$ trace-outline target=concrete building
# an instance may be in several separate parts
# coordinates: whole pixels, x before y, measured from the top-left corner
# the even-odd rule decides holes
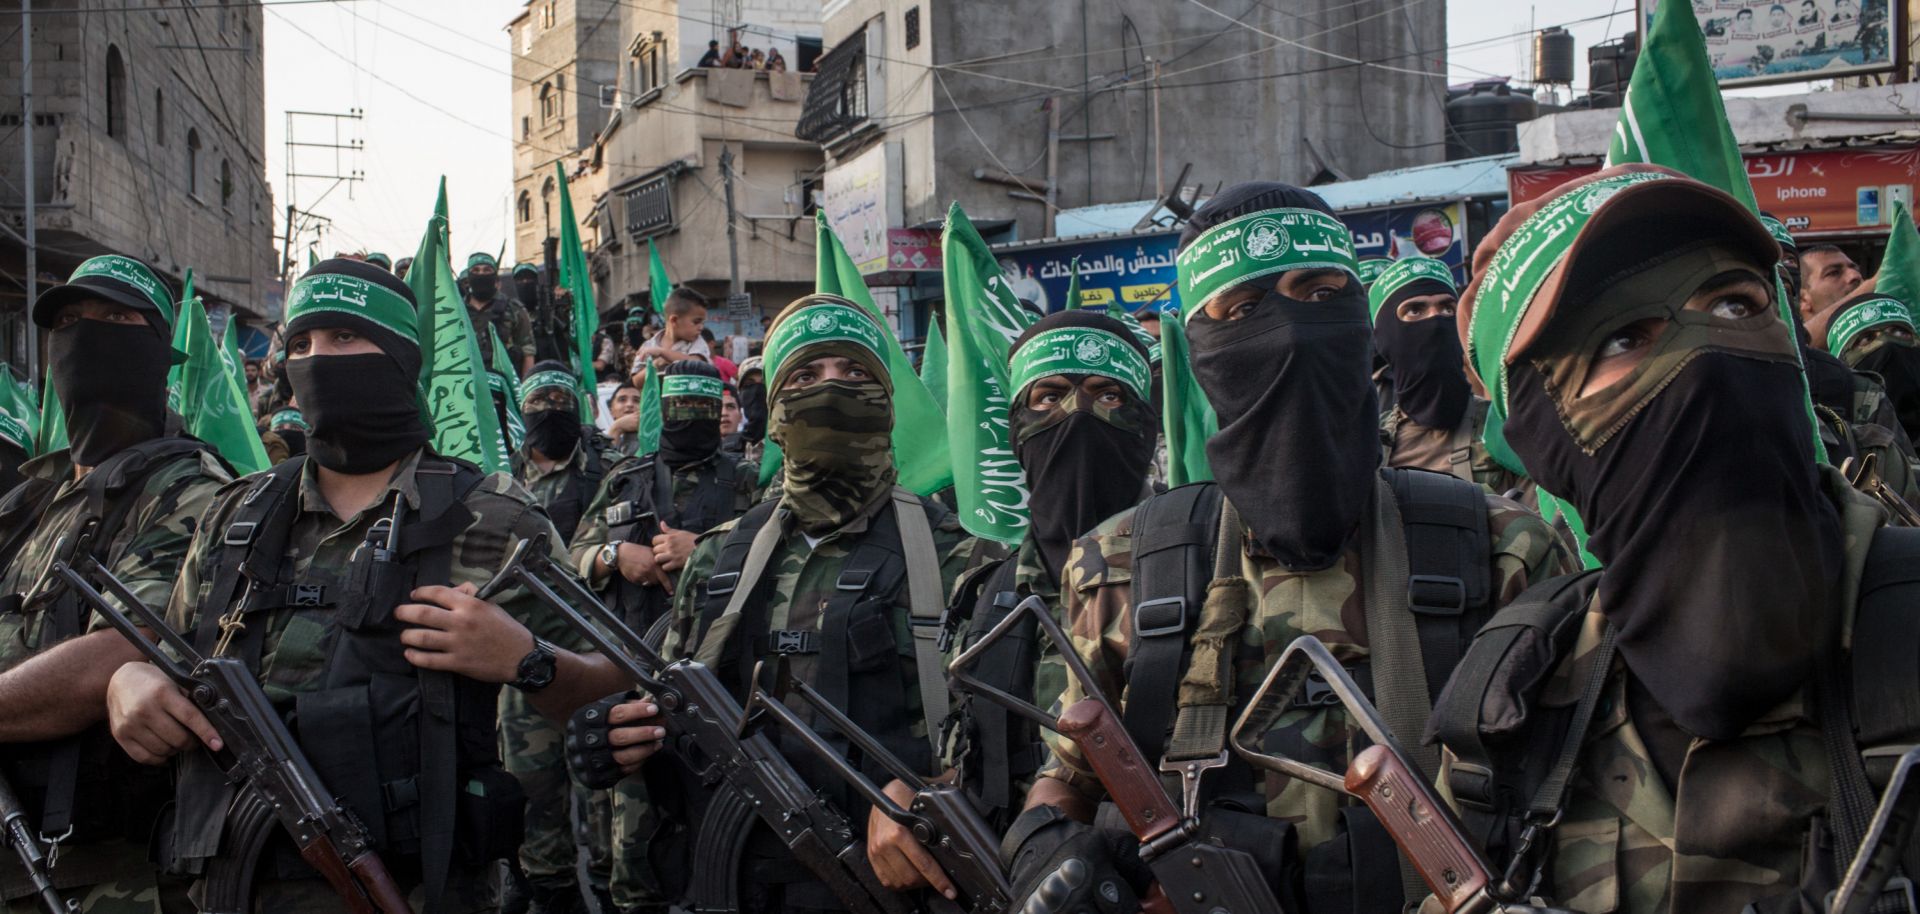
[[[648,243],[654,243],[673,282],[693,288],[715,301],[708,321],[719,337],[737,330],[757,337],[760,317],[813,290],[815,259],[812,204],[823,162],[819,146],[793,136],[811,77],[798,71],[819,56],[818,3],[813,0],[742,0],[711,2],[661,0],[656,4],[625,6],[621,13],[622,56],[617,109],[601,136],[607,191],[593,209],[597,246],[593,260],[601,309],[651,306]],[[776,52],[789,64],[786,72],[699,67],[710,48],[725,51],[732,37],[749,50]],[[752,302],[730,319],[725,302],[734,284],[736,256],[739,287]],[[729,253],[727,193],[730,182],[737,254]]]
[[[1443,155],[1446,33],[1445,3],[1396,5],[1386,14],[1342,0],[1233,5],[1226,18],[1199,4],[1143,0],[1098,4],[1059,2],[1032,9],[950,0],[828,0],[823,11],[827,47],[798,134],[826,148],[825,206],[865,271],[895,273],[884,279],[917,303],[939,297],[938,262],[911,229],[938,230],[951,203],[959,201],[990,243],[1054,235],[1050,210],[1160,197],[1190,162],[1189,184],[1208,188],[1256,178],[1306,184],[1437,161]],[[924,306],[915,305],[901,329],[908,338],[922,334]]]
[[[507,25],[512,55],[512,134],[514,138],[515,214],[513,257],[519,261],[540,263],[544,238],[559,235],[559,205],[554,163],[563,162],[570,177],[592,175],[595,142],[615,110],[623,3],[618,0],[529,0],[523,12]],[[570,187],[577,218],[584,219],[597,188],[589,185]]]
[[[188,267],[194,270],[196,287],[217,316],[226,305],[255,321],[277,319],[278,300],[268,292],[277,278],[272,195],[264,176],[264,87],[262,65],[262,10],[259,2],[156,6],[150,10],[89,15],[86,10],[127,7],[116,0],[40,0],[32,15],[33,183],[41,287],[64,279],[81,260],[106,252],[143,258],[178,287]],[[0,344],[12,365],[25,365],[25,146],[22,125],[22,58],[16,33],[7,49],[0,82],[0,177]]]

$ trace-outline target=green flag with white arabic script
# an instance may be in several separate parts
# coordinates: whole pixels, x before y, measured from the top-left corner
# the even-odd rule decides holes
[[[506,350],[500,334],[490,334],[493,356],[492,367],[486,370],[489,390],[498,405],[495,411],[505,428],[508,450],[512,453],[518,452],[525,438],[525,426],[516,385],[511,375],[512,361]]]
[[[1689,3],[1665,3],[1655,8],[1642,50],[1637,59],[1605,163],[1607,167],[1631,163],[1648,163],[1669,167],[1731,194],[1751,210],[1758,210],[1745,169],[1744,162],[1729,123],[1701,29]]]
[[[650,359],[645,368],[637,424],[638,454],[651,454],[658,449],[664,421],[660,378]]]
[[[17,379],[10,366],[0,362],[0,439],[18,448],[29,458],[36,455],[34,430],[38,421],[38,406],[31,386]]]
[[[41,397],[39,415],[35,430],[36,456],[69,447],[64,411],[56,390],[52,387],[50,373],[43,380],[43,393]]]
[[[488,472],[506,472],[509,466],[505,441],[496,419],[477,343],[448,259],[449,237],[445,180],[442,176],[435,208],[406,279],[416,298],[418,334],[423,354],[421,385],[422,406],[433,429],[432,447],[440,454],[473,462]]]
[[[583,424],[592,422],[596,400],[594,380],[596,376],[593,366],[592,336],[598,321],[591,277],[579,232],[564,167],[556,161],[560,206],[559,270],[562,284],[568,289],[573,301],[574,373],[579,382],[576,398]]]
[[[185,296],[179,308],[173,347],[187,356],[185,361],[170,368],[168,393],[171,408],[181,415],[185,432],[213,446],[241,475],[254,473],[271,466],[247,404],[245,393],[232,371],[223,346],[214,341],[202,298],[193,292],[191,270],[185,283]]]
[[[992,252],[956,202],[950,209],[942,243],[948,345],[947,434],[953,453],[969,455],[953,467],[957,515],[969,534],[1015,546],[1026,536],[1028,492],[1025,475],[1013,451],[1009,428],[1011,400],[1009,354],[1013,340],[1037,319],[1020,305]]]

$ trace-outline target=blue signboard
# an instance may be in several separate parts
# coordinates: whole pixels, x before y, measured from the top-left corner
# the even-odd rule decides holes
[[[1453,269],[1456,283],[1464,284],[1469,263],[1469,242],[1463,203],[1453,202],[1339,215],[1354,235],[1356,256],[1361,259],[1380,257],[1395,259],[1424,255],[1441,260]]]
[[[1082,305],[1091,306],[1117,301],[1130,312],[1177,302],[1174,260],[1177,233],[1163,232],[1082,242],[1068,241],[1053,245],[1000,251],[998,255],[1003,272],[1009,277],[1016,295],[1050,313],[1065,308],[1073,257],[1080,257]]]

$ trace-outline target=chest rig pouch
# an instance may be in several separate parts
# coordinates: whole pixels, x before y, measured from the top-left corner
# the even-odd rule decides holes
[[[1018,813],[1014,786],[1029,782],[1047,758],[1047,748],[1037,724],[1012,714],[997,703],[963,698],[951,721],[959,730],[957,765],[963,785],[985,806],[989,823],[1004,831]],[[967,611],[962,649],[970,648],[1011,614],[1025,596],[1016,586],[1016,558],[1008,558],[972,572],[959,586],[954,605]],[[979,659],[974,675],[1005,692],[1027,700],[1033,700],[1041,648],[1037,624],[1027,617]]]
[[[450,867],[478,867],[517,850],[525,801],[516,781],[499,766],[496,737],[497,685],[415,668],[407,662],[392,611],[418,585],[450,583],[453,541],[476,519],[463,502],[485,475],[468,463],[424,457],[415,470],[419,505],[411,510],[397,493],[388,514],[375,522],[344,570],[314,568],[297,577],[289,547],[304,457],[296,457],[260,474],[229,517],[194,640],[209,655],[223,639],[223,617],[231,611],[241,627],[226,651],[260,670],[264,636],[276,613],[332,613],[324,622],[325,675],[316,689],[297,693],[283,711],[302,749],[329,790],[367,826],[376,848],[390,859],[417,863],[427,889],[430,910],[438,907]],[[221,836],[230,793],[210,764],[184,767],[178,787],[174,853],[194,872],[193,861],[245,852]],[[280,878],[314,877],[297,855],[286,852],[272,859]]]
[[[615,469],[610,478],[609,503],[601,515],[608,526],[608,539],[646,543],[659,533],[658,521],[679,529],[702,533],[732,518],[739,465],[723,455],[716,455],[714,476],[702,476],[692,495],[681,503],[674,500],[672,473],[656,452],[625,463]],[[671,608],[672,594],[661,588],[638,585],[617,574],[613,574],[614,606],[636,631],[649,631]]]
[[[0,747],[9,777],[41,834],[74,842],[120,838],[146,843],[168,789],[163,771],[132,763],[111,739],[104,725],[97,725],[77,735],[59,740]],[[88,474],[80,484],[85,508],[66,531],[37,531],[70,537],[48,561],[71,560],[78,545],[70,538],[91,520],[99,520],[90,551],[103,564],[112,565],[111,544],[119,535],[150,477],[182,460],[198,461],[211,447],[189,435],[154,438],[119,451]],[[0,597],[0,612],[45,613],[42,649],[86,632],[90,614],[82,602],[64,587],[45,587],[44,569],[24,569],[35,574],[28,593]],[[29,479],[0,500],[0,556],[13,563],[60,487],[48,480]]]

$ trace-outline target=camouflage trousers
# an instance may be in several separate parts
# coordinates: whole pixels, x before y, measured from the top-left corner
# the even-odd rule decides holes
[[[70,903],[74,903],[82,914],[165,914],[169,909],[162,904],[160,889],[150,880],[127,880],[58,890],[61,897]],[[44,914],[35,896],[6,901],[4,907],[5,914]]]
[[[66,848],[55,860],[52,877],[59,895],[85,914],[161,914],[182,910],[191,911],[191,906],[181,907],[185,900],[177,890],[170,899],[164,899],[156,868],[150,863],[146,847],[126,841],[111,841]],[[11,899],[0,902],[6,914],[41,914],[41,909],[10,849],[0,849],[0,882]]]
[[[311,879],[261,881],[255,884],[251,908],[252,914],[350,914],[351,909],[325,880]],[[496,914],[499,908],[499,896],[489,870],[470,870],[456,869],[449,875],[442,908],[444,914]],[[416,912],[425,910],[427,900],[423,886],[403,884],[409,906]]]

